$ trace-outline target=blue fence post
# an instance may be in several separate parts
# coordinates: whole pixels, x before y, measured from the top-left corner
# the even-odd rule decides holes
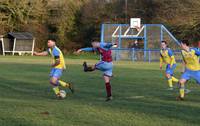
[[[144,28],[144,61],[146,61],[146,51],[145,51],[147,48],[147,25],[145,23]]]
[[[101,27],[101,42],[104,42],[104,24],[102,24]]]
[[[135,49],[133,48],[131,48],[131,58],[134,63],[135,60]]]
[[[160,34],[160,42],[163,41],[163,25],[161,25],[160,28],[161,29]]]
[[[148,59],[149,57],[149,64],[151,61],[151,50],[148,50],[148,55],[149,53]]]
[[[102,24],[101,27],[101,38],[100,42],[103,43],[104,41],[104,24]],[[100,56],[100,60],[102,60],[101,54]]]
[[[121,33],[122,35],[121,27],[122,25],[120,23],[119,28],[119,32],[118,43],[118,47],[120,50],[121,47]],[[120,60],[120,51],[119,49],[117,52],[117,60]]]
[[[116,62],[117,60],[117,50],[114,50],[115,60]]]

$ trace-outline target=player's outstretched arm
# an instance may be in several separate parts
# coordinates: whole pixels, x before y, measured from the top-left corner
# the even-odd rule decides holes
[[[47,56],[48,54],[48,52],[46,51],[42,52],[34,52],[33,54],[36,56]]]
[[[112,43],[108,42],[108,43],[103,42],[105,43],[100,43],[100,47],[105,48],[112,48],[112,47],[116,48],[117,46],[117,44],[116,43]]]
[[[90,52],[91,51],[95,51],[97,49],[93,48],[83,48],[79,49],[75,52],[78,54],[83,51]]]

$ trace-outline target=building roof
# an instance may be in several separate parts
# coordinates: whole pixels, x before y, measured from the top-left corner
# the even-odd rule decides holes
[[[32,40],[33,39],[33,35],[31,33],[27,32],[10,32],[9,31],[8,36],[10,36],[17,39],[24,40]]]

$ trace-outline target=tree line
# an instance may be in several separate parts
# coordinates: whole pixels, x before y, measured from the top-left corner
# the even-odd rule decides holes
[[[142,23],[157,23],[164,24],[179,40],[184,39],[188,39],[192,42],[196,42],[200,37],[200,16],[199,18],[200,10],[200,1],[196,0],[0,0],[0,34],[5,34],[12,31],[14,32],[25,31],[31,32],[36,38],[36,50],[42,50],[46,48],[46,41],[48,37],[52,36],[56,38],[60,47],[66,52],[77,48],[83,46],[89,46],[91,40],[100,40],[100,25],[103,23],[129,23],[129,18],[134,17],[139,17],[142,19]]]

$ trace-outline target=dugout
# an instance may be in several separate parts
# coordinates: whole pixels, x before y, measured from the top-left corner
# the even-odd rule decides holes
[[[28,53],[32,55],[33,55],[35,40],[35,39],[31,33],[27,32],[11,32],[9,33],[5,36],[1,37],[1,47],[0,45],[2,52],[2,54],[5,55],[7,53],[11,53],[12,55],[19,54],[19,55],[23,54]]]

